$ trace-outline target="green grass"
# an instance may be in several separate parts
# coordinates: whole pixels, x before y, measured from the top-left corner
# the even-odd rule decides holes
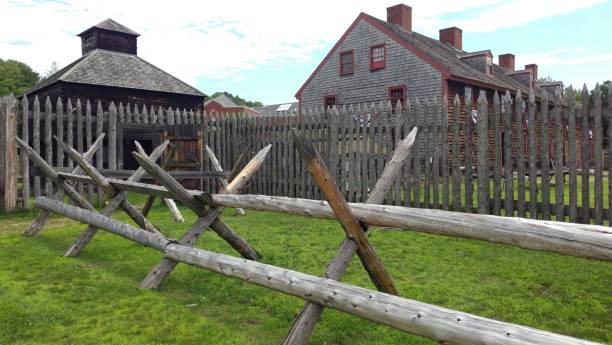
[[[556,197],[556,188],[554,177],[549,183],[549,192],[550,212],[554,221]],[[609,207],[609,197],[608,182],[607,177],[602,180],[602,197],[604,210]],[[576,198],[579,215],[582,204],[582,175],[577,176]],[[595,180],[592,175],[589,179],[589,204],[590,208],[595,208]],[[570,201],[570,195],[569,176],[563,184],[563,205],[569,205]],[[478,205],[478,183],[475,177],[472,182],[472,205],[475,209]],[[529,177],[525,175],[525,209],[529,211],[529,203],[531,199],[531,194],[529,181]],[[537,177],[536,181],[537,201],[541,203],[542,199],[543,190],[541,177]],[[465,182],[462,178],[460,189],[461,208],[465,207]],[[425,203],[425,186],[423,182],[419,185],[419,199],[421,203]],[[504,207],[503,199],[505,199],[505,181],[502,176],[500,187],[502,201],[501,205],[502,211]],[[515,177],[513,185],[514,200],[519,200],[518,181]],[[442,184],[442,178],[440,178],[438,189],[439,203],[441,204],[444,191]],[[449,177],[449,201],[451,204],[453,200],[452,185],[452,176]],[[490,179],[489,196],[491,200],[493,198],[494,184],[493,179]],[[429,186],[430,190],[429,203],[433,205],[433,196],[434,192],[433,183]],[[411,193],[410,199],[414,204],[414,196],[415,190],[413,186]],[[402,193],[399,199],[404,203],[405,193],[402,187]],[[592,218],[591,223],[595,223]],[[566,216],[565,220],[568,220]]]
[[[279,344],[303,304],[302,300],[234,279],[227,278],[181,264],[159,291],[144,291],[137,289],[138,283],[161,258],[161,254],[113,235],[100,232],[78,258],[65,258],[60,256],[85,226],[55,215],[46,230],[36,238],[25,238],[20,235],[34,217],[34,212],[0,216],[0,344]],[[588,260],[475,241],[403,231],[384,231],[373,229],[370,238],[380,254],[402,295],[406,297],[500,320],[521,324],[590,340],[612,343],[612,271],[609,263]],[[223,216],[224,220],[245,237],[264,255],[263,262],[320,276],[343,238],[343,232],[335,221],[310,219],[272,213],[248,211],[246,217],[236,217],[229,209]],[[312,338],[312,344],[435,344],[431,341],[335,311],[327,309]],[[194,214],[182,209],[187,221],[183,224],[174,224],[167,210],[157,205],[149,218],[172,237],[178,238],[194,220]],[[354,259],[343,281],[369,288],[373,287],[359,262]],[[208,231],[197,244],[201,248],[235,255],[230,247]],[[117,212],[114,217],[125,220],[125,216]]]

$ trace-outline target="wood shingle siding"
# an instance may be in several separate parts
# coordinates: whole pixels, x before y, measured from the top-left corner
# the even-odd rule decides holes
[[[321,107],[325,95],[336,94],[338,104],[352,104],[374,102],[388,99],[388,86],[406,85],[407,97],[412,99],[416,97],[423,98],[428,95],[440,94],[441,84],[441,76],[440,72],[364,20],[360,20],[357,24],[348,34],[340,45],[321,68],[302,92],[301,103],[302,109]],[[386,44],[386,67],[371,71],[369,62],[371,45]],[[354,50],[354,71],[353,75],[339,76],[339,65],[340,51]]]

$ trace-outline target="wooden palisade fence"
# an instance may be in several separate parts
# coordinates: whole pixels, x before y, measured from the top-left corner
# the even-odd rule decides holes
[[[466,88],[466,97],[419,99],[399,107],[387,103],[359,105],[330,109],[305,110],[301,116],[287,115],[248,117],[238,114],[225,115],[135,107],[111,104],[106,111],[101,105],[63,103],[58,99],[54,108],[48,98],[42,106],[36,98],[30,107],[25,99],[11,107],[7,97],[1,112],[17,119],[16,132],[54,166],[70,167],[71,163],[51,138],[56,134],[83,153],[100,133],[107,133],[104,146],[96,153],[95,166],[101,170],[122,168],[124,153],[120,140],[128,128],[155,128],[160,134],[160,142],[167,137],[168,129],[177,126],[192,127],[199,137],[191,154],[200,162],[195,169],[210,171],[216,170],[204,149],[207,144],[217,156],[222,167],[233,167],[246,147],[256,151],[272,143],[270,155],[247,188],[247,193],[315,199],[323,198],[291,140],[290,128],[298,128],[317,147],[348,202],[365,202],[398,140],[416,126],[421,128],[414,153],[404,164],[401,175],[382,200],[384,204],[540,219],[602,224],[612,217],[609,199],[612,194],[612,176],[607,172],[612,163],[612,145],[604,146],[603,124],[612,114],[611,107],[602,107],[599,91],[594,91],[594,103],[575,104],[573,90],[564,95],[507,93],[502,95],[480,93],[477,98]],[[20,206],[28,208],[30,197],[46,194],[45,180],[33,175],[26,156],[22,153],[15,160],[22,188],[7,198],[20,199]],[[206,192],[216,191],[221,182],[210,178],[198,186]],[[11,169],[3,169],[0,181],[10,180]],[[589,99],[585,88],[582,99]],[[57,121],[57,111],[61,114],[62,121]],[[5,134],[3,142],[11,141]],[[90,195],[96,195],[90,186]]]
[[[67,194],[80,208],[46,197],[35,198],[36,207],[89,224],[89,228],[105,230],[164,253],[164,259],[145,279],[141,287],[157,287],[169,275],[176,264],[183,263],[286,293],[307,300],[320,308],[328,307],[448,344],[595,344],[590,342],[522,326],[489,319],[400,297],[364,232],[367,225],[379,225],[394,226],[462,237],[476,238],[534,249],[612,261],[612,233],[606,227],[534,220],[516,220],[487,215],[474,215],[438,210],[411,209],[401,206],[384,206],[373,204],[350,204],[346,201],[314,145],[301,134],[295,134],[295,142],[311,174],[329,203],[311,200],[271,196],[244,196],[233,194],[241,191],[270,155],[272,145],[265,145],[217,195],[197,190],[187,190],[165,170],[155,163],[155,151],[158,156],[168,142],[157,147],[152,155],[133,152],[141,167],[134,174],[141,174],[145,171],[152,175],[162,186],[140,183],[133,180],[107,179],[75,149],[60,141],[60,145],[88,176],[58,172],[24,141],[18,140],[20,146],[41,170],[44,176],[60,183]],[[339,220],[354,246],[351,250],[343,244],[339,253],[348,249],[348,258],[356,251],[378,289],[389,293],[373,291],[340,282],[336,279],[322,278],[257,262],[260,255],[236,232],[228,228],[224,234],[210,225],[220,221],[221,210],[225,207],[266,208],[274,211],[295,214],[300,212],[311,217],[331,217]],[[71,185],[78,182],[98,185],[111,198],[124,197],[127,191],[180,200],[199,217],[180,240],[170,240],[146,221],[137,222],[140,228],[114,220],[92,208]],[[372,198],[377,199],[392,187],[415,138],[415,130],[398,144],[376,185]],[[194,248],[195,240],[209,226],[244,257],[240,258]],[[289,337],[286,343],[299,344],[295,337]],[[307,341],[309,332],[305,332],[302,342]],[[403,212],[412,212],[416,217],[406,216]]]

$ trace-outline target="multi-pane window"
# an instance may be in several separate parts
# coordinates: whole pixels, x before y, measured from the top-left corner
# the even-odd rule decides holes
[[[402,86],[398,86],[390,87],[388,93],[389,91],[389,99],[394,109],[397,104],[400,100],[403,107],[406,103],[406,88],[403,84]]]
[[[334,95],[329,95],[324,97],[324,105],[325,109],[327,109],[336,105],[337,105],[336,100],[336,96]]]
[[[348,51],[340,53],[340,74],[341,76],[345,75],[349,75],[354,73],[354,52],[352,51]]]
[[[383,44],[379,45],[373,46],[370,49],[370,69],[372,70],[384,68],[386,64],[386,46]]]

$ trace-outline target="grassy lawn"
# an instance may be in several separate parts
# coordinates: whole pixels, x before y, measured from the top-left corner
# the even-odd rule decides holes
[[[136,286],[161,257],[160,253],[107,233],[99,233],[78,258],[65,258],[60,256],[85,226],[55,215],[47,229],[36,238],[25,238],[20,235],[34,217],[34,212],[0,217],[0,344],[280,344],[303,300],[184,265],[179,266],[160,291],[141,291]],[[612,343],[612,270],[609,263],[588,260],[463,239],[400,231],[372,230],[371,238],[403,296],[496,319],[530,326],[590,340]],[[313,274],[320,275],[342,240],[343,232],[335,221],[310,219],[264,212],[247,211],[247,216],[237,217],[228,209],[223,219],[249,240],[264,255],[263,262]],[[435,344],[431,341],[332,310],[327,310],[312,339],[313,344]],[[175,225],[165,207],[156,206],[149,218],[171,237],[178,238],[194,220],[194,214],[183,209],[187,222]],[[234,255],[233,250],[212,233],[207,231],[198,244],[202,248]],[[364,270],[355,258],[343,281],[372,288]],[[125,220],[125,215],[117,213],[116,218]]]

